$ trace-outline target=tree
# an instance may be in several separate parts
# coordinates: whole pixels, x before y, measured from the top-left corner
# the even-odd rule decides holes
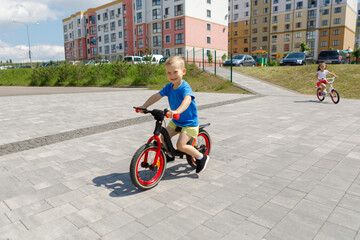
[[[212,52],[209,52],[207,58],[208,56],[208,62],[211,63],[213,62],[213,57],[211,53]]]
[[[356,58],[356,62],[357,64],[360,58],[360,47],[359,47],[355,49],[354,50],[352,53],[352,55]]]
[[[333,50],[333,48],[331,47],[329,47],[329,50]]]
[[[222,58],[222,61],[225,61],[227,59],[227,55],[228,54],[224,53],[221,58]]]
[[[306,51],[310,51],[312,49],[304,42],[302,42],[300,46],[300,51],[302,52]]]

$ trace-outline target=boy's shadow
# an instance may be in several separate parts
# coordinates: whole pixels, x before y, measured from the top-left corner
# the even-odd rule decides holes
[[[112,197],[124,197],[136,194],[143,192],[136,188],[131,181],[129,172],[124,173],[114,173],[94,178],[92,181],[95,186],[99,187],[103,186],[113,191],[109,195]],[[186,164],[183,163],[172,166],[167,167],[161,181],[166,180],[170,180],[187,177],[188,178],[198,178],[198,176],[193,168]]]

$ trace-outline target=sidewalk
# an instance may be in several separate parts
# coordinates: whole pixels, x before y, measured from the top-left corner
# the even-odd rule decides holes
[[[134,188],[129,177],[129,166],[132,155],[152,134],[154,122],[132,111],[132,106],[140,104],[155,91],[135,89],[131,90],[68,94],[9,96],[0,97],[0,127],[1,131],[0,150],[5,146],[9,152],[4,151],[0,159],[0,240],[13,239],[88,239],[114,240],[125,239],[210,239],[288,240],[295,239],[345,239],[360,240],[360,100],[342,99],[336,106],[328,98],[320,104],[314,96],[301,95],[258,81],[234,74],[234,82],[256,90],[260,95],[195,93],[199,111],[200,123],[212,122],[207,129],[212,139],[211,159],[206,170],[198,176],[184,159],[177,159],[168,165],[162,181],[152,190],[141,192]],[[14,149],[22,141],[30,146],[28,150]],[[167,104],[164,98],[153,107],[164,108]]]

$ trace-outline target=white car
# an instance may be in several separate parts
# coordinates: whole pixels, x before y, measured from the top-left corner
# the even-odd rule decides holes
[[[149,62],[153,64],[159,64],[160,60],[165,57],[162,56],[164,55],[158,55],[154,54],[152,55],[148,55],[143,57],[143,61],[145,62]]]
[[[124,61],[131,64],[139,64],[143,62],[143,61],[142,57],[138,56],[125,56],[123,60]]]

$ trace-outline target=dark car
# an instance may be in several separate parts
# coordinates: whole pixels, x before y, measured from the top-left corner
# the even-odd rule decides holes
[[[314,59],[313,58],[309,52],[291,52],[286,56],[280,64],[281,66],[290,65],[303,65],[312,64],[314,63]]]
[[[161,64],[165,63],[165,62],[167,59],[167,57],[164,57],[159,60],[159,64]]]
[[[344,52],[340,50],[323,50],[325,51],[321,51],[316,62],[318,65],[318,63],[335,64],[343,64],[348,63],[348,60]]]
[[[241,55],[236,55],[232,57],[232,65],[235,66],[255,66],[255,61],[252,56],[248,55],[240,54]],[[231,59],[227,60],[223,63],[223,66],[230,66],[231,64]]]

